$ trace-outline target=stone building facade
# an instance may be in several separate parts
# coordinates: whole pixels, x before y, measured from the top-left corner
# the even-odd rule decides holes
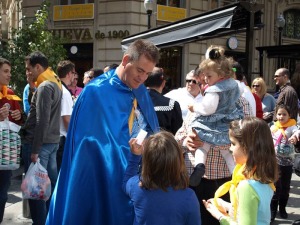
[[[92,67],[102,68],[106,65],[120,62],[122,56],[121,41],[127,36],[148,30],[148,19],[143,0],[51,0],[49,23],[49,28],[56,35],[67,39],[65,45],[68,52],[68,58],[75,62],[78,72],[82,77],[84,72]],[[161,49],[162,58],[159,66],[163,67],[166,75],[172,78],[171,88],[184,85],[186,73],[195,68],[204,57],[206,49],[211,45],[222,45],[230,55],[242,60],[246,53],[246,33],[237,33],[232,35],[165,48]],[[277,17],[281,13],[290,17],[286,19],[286,25],[283,29],[282,38],[282,45],[300,44],[300,33],[297,29],[300,24],[298,16],[291,18],[292,14],[300,14],[300,0],[257,0],[252,2],[262,3],[262,21],[264,25],[262,29],[254,31],[253,48],[253,64],[251,77],[253,78],[261,75],[259,71],[259,53],[255,48],[261,46],[272,46],[278,44],[279,33],[276,24]],[[189,17],[222,7],[225,5],[238,2],[234,0],[156,0],[150,20],[152,28],[162,26],[178,19]],[[28,18],[33,17],[35,11],[39,9],[42,0],[1,0],[1,36],[2,40],[9,38],[9,32],[11,28],[21,26],[21,18],[25,16]],[[277,67],[277,59],[269,59],[264,56],[263,61],[264,66],[263,75],[268,84],[270,89],[274,89],[273,74]],[[233,36],[237,42],[233,49],[228,47],[228,39]],[[292,63],[285,64],[293,67],[298,61],[294,58]],[[294,35],[287,35],[291,30],[294,26]]]

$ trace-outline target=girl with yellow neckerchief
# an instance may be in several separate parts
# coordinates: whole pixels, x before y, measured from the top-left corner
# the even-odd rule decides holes
[[[246,225],[269,225],[271,217],[270,204],[275,188],[273,183],[277,180],[278,173],[274,147],[270,130],[266,122],[256,117],[251,117],[241,120],[237,120],[230,123],[229,136],[231,143],[230,149],[236,164],[231,181],[224,184],[215,192],[215,199],[203,200],[205,207],[215,218],[219,220],[221,225],[231,224]],[[230,203],[219,198],[229,191],[230,195]]]
[[[276,154],[277,162],[279,169],[280,176],[278,181],[276,183],[276,192],[275,192],[271,202],[271,221],[273,221],[277,215],[278,205],[279,207],[279,214],[281,218],[285,219],[289,216],[286,211],[286,207],[289,197],[290,186],[293,169],[294,153],[294,145],[288,142],[288,140],[298,129],[296,125],[296,121],[294,119],[290,119],[290,108],[285,105],[279,105],[276,109],[276,116],[277,120],[271,128],[270,127],[271,131]]]

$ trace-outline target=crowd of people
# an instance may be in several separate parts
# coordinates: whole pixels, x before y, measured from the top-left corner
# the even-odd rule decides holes
[[[185,79],[187,85],[162,95],[167,80],[163,68],[157,67],[159,60],[159,49],[148,40],[136,40],[125,51],[119,64],[112,64],[102,69],[92,68],[84,73],[83,88],[78,87],[78,77],[75,64],[68,60],[60,61],[55,72],[51,69],[46,56],[39,51],[33,52],[24,59],[25,63],[27,82],[23,95],[23,106],[26,117],[22,117],[21,100],[8,87],[11,75],[11,62],[0,57],[0,122],[6,120],[22,125],[20,133],[22,140],[22,158],[26,174],[31,163],[39,162],[47,170],[51,183],[51,197],[48,201],[28,199],[33,225],[84,224],[137,224],[211,224],[256,224],[265,225],[275,220],[278,211],[281,218],[289,217],[286,211],[293,169],[294,145],[300,140],[300,132],[296,122],[299,115],[299,95],[292,86],[288,69],[279,68],[275,71],[274,80],[279,88],[276,98],[268,92],[263,77],[254,78],[250,87],[243,81],[245,75],[241,65],[226,55],[222,46],[210,46],[207,50],[205,57],[194,70],[188,72]],[[3,218],[11,174],[11,170],[0,170],[0,224]],[[145,141],[139,142],[140,131],[148,133]],[[296,80],[300,76],[296,74],[291,81]]]

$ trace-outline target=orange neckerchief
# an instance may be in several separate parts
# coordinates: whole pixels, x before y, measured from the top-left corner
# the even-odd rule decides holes
[[[59,78],[53,71],[51,68],[47,68],[44,72],[39,75],[37,79],[36,84],[37,87],[43,82],[47,80],[51,82],[56,83],[61,90],[62,90],[62,84]]]
[[[245,164],[242,165],[238,164],[237,164],[233,172],[232,176],[232,180],[225,183],[216,190],[214,197],[214,205],[216,205],[216,207],[220,208],[220,207],[217,202],[217,198],[218,198],[224,195],[229,191],[230,195],[230,201],[233,207],[233,212],[234,220],[236,220],[237,210],[238,207],[237,192],[236,190],[238,185],[240,181],[244,180],[247,178],[243,175],[244,167],[245,169]],[[273,191],[275,191],[275,187],[273,183],[271,183],[269,184]]]
[[[5,86],[2,86],[2,92],[0,92],[0,99],[5,98],[9,100],[13,100],[20,101],[22,100],[16,95],[13,95],[7,94],[8,89],[7,86],[3,85]]]
[[[276,131],[280,130],[283,136],[286,138],[286,136],[284,130],[289,127],[296,125],[296,120],[294,119],[289,119],[286,123],[282,124],[278,121],[275,122],[273,127],[272,129],[272,133],[276,132]]]

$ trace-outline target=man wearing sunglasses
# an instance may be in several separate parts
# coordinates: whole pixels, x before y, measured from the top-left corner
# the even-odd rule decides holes
[[[164,95],[167,97],[173,99],[179,103],[182,112],[182,116],[183,120],[184,120],[188,112],[188,105],[192,105],[201,101],[202,97],[201,92],[198,75],[197,70],[191,70],[186,76],[186,86],[184,87],[173,90]]]

